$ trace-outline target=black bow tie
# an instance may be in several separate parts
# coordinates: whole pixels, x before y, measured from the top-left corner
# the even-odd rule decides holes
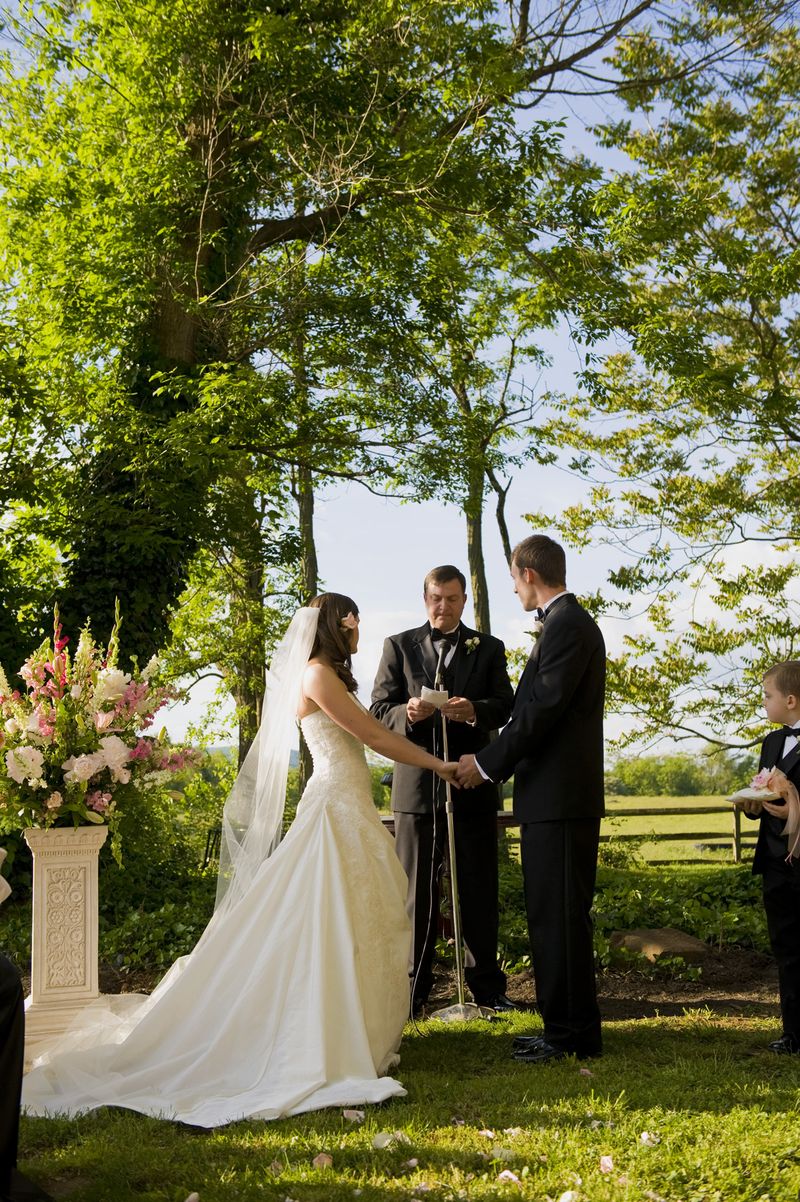
[[[458,640],[459,634],[459,627],[454,631],[447,633],[441,631],[435,628],[431,628],[431,638],[433,642],[444,641],[454,646]]]
[[[786,725],[783,725],[782,729],[785,736],[800,738],[800,728],[795,727]]]
[[[535,611],[535,618],[543,623],[546,618],[547,614],[546,609],[539,607]]]

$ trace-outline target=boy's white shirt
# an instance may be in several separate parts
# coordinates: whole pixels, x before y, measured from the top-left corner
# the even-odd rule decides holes
[[[787,734],[784,741],[782,756],[784,758],[794,749],[798,742],[798,738],[800,738],[800,719],[795,724],[794,722],[792,729],[799,731],[797,736]]]

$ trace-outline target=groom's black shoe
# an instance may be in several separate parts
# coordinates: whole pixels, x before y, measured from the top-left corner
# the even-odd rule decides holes
[[[543,1036],[518,1036],[513,1040],[512,1049],[512,1058],[519,1061],[531,1063],[539,1063],[575,1055],[578,1060],[599,1057],[602,1053],[600,1049],[589,1051],[563,1048],[552,1045]]]
[[[476,1004],[482,1007],[492,1009],[498,1012],[507,1012],[516,1011],[520,1009],[518,1005],[505,995],[501,993],[481,999],[475,999]]]
[[[795,1055],[800,1054],[800,1046],[797,1041],[790,1035],[784,1034],[781,1038],[772,1042],[767,1045],[769,1051],[775,1054],[782,1055]]]
[[[544,1063],[564,1059],[572,1054],[568,1050],[556,1047],[547,1042],[543,1037],[537,1037],[526,1045],[521,1046],[517,1045],[512,1048],[512,1059],[519,1062],[530,1063]]]
[[[513,1037],[512,1046],[515,1050],[519,1048],[523,1049],[546,1042],[542,1035],[522,1035]]]

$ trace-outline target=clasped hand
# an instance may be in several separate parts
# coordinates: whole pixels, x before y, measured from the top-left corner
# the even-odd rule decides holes
[[[456,780],[459,786],[465,788],[473,788],[478,786],[483,783],[484,779],[476,765],[475,756],[470,754],[461,755],[457,769]]]

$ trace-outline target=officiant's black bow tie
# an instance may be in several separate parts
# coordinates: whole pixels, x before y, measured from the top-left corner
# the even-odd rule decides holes
[[[786,725],[783,725],[782,729],[785,736],[790,737],[794,737],[800,739],[800,728],[795,727]]]
[[[431,638],[434,643],[438,641],[444,641],[452,645],[453,645],[458,641],[459,631],[458,627],[455,631],[447,633],[441,631],[435,628],[432,628],[431,633]]]

